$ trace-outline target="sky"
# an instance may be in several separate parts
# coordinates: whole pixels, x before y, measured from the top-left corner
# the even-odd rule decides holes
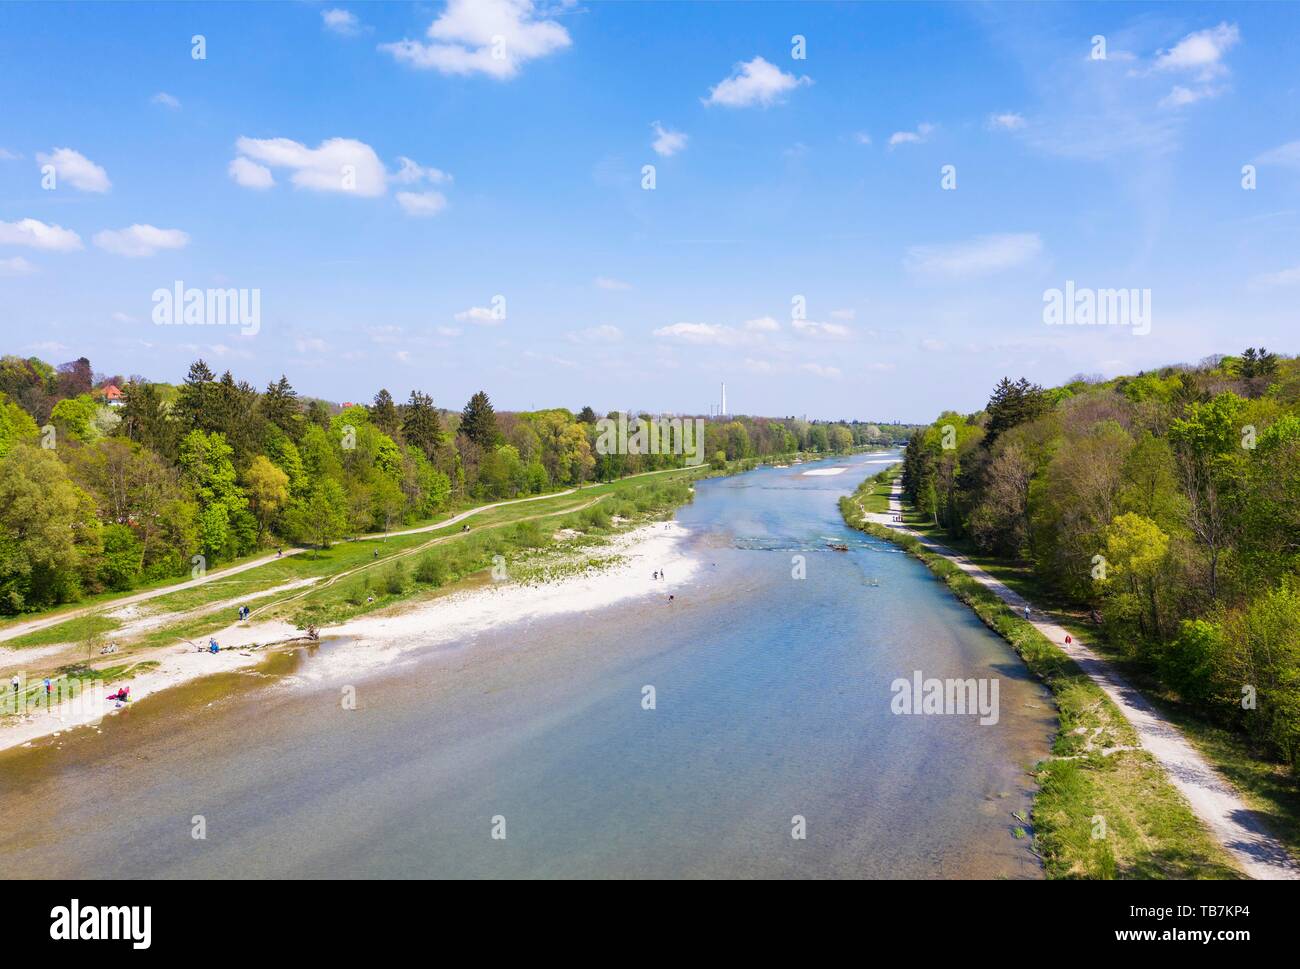
[[[0,351],[59,362],[87,355],[97,371],[178,382],[196,357],[260,386],[286,372],[301,394],[367,402],[382,385],[401,401],[416,387],[451,409],[485,388],[500,410],[560,406],[707,413],[725,380],[731,413],[928,422],[942,409],[977,410],[1002,375],[1056,385],[1079,373],[1111,376],[1260,345],[1295,354],[1300,283],[1300,4],[1140,4],[530,3],[525,0],[453,0],[447,3],[0,4]],[[167,325],[160,289],[256,295],[256,326],[231,326],[203,311],[191,325]],[[1112,295],[1104,326],[1075,309],[1097,291],[1129,292],[1128,316]],[[1069,326],[1048,315],[1053,291],[1068,294]]]

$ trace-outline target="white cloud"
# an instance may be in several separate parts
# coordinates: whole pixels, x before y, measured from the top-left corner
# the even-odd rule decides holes
[[[244,187],[261,190],[274,186],[274,180],[271,170],[244,157],[240,156],[233,159],[228,166],[228,174],[236,183]]]
[[[624,281],[618,279],[607,277],[597,277],[594,281],[594,285],[598,288],[611,291],[624,291],[632,289],[632,285]]]
[[[49,251],[74,251],[82,248],[82,241],[76,232],[54,225],[49,225],[34,219],[28,218],[13,222],[0,222],[0,245],[19,245]]]
[[[988,127],[993,130],[1017,130],[1023,128],[1027,125],[1026,119],[1020,114],[1015,112],[1005,112],[991,115],[988,120]]]
[[[681,132],[666,130],[658,120],[650,124],[656,136],[652,144],[653,150],[661,156],[668,157],[682,150],[686,147],[689,136]]]
[[[933,338],[926,338],[921,341],[920,345],[922,349],[933,352],[942,352],[947,350],[947,343]]]
[[[936,126],[930,123],[923,123],[919,123],[915,131],[900,131],[892,133],[888,142],[890,149],[902,144],[912,144],[925,142]]]
[[[803,371],[826,379],[838,379],[843,376],[839,368],[831,366],[826,366],[814,363],[805,363],[799,368]]]
[[[791,327],[796,333],[816,339],[844,340],[850,337],[852,332],[849,328],[841,324],[820,322],[808,320],[794,320]]]
[[[181,107],[181,102],[174,96],[166,92],[158,92],[151,97],[151,103],[169,108],[178,111]]]
[[[1257,164],[1272,165],[1294,168],[1300,168],[1300,140],[1296,140],[1269,150],[1258,156],[1255,160]]]
[[[501,323],[502,319],[498,317],[488,308],[476,306],[454,314],[455,319],[463,322],[467,321],[479,326],[495,326]]]
[[[111,319],[115,322],[125,324],[137,322],[136,318],[126,313],[120,311],[116,311],[111,314]]]
[[[733,328],[717,324],[680,322],[655,329],[652,334],[659,338],[696,345],[713,345],[726,346],[733,345],[745,341],[745,335]]]
[[[460,336],[463,331],[459,328],[443,326],[436,327],[436,331],[441,337],[451,338]]]
[[[780,324],[773,318],[769,316],[749,320],[744,323],[744,328],[752,332],[774,332],[780,330]]]
[[[36,267],[22,256],[5,259],[0,257],[0,277],[7,277],[27,275],[36,272]]]
[[[872,145],[872,139],[869,133],[863,132],[858,132],[853,135],[855,141],[859,144],[864,145]]]
[[[292,170],[290,180],[295,186],[315,191],[348,193],[366,197],[380,196],[386,193],[388,175],[381,161],[370,146],[354,139],[336,138],[325,140],[315,150],[286,138],[258,139],[240,136],[235,144],[239,153],[267,166]]]
[[[1240,40],[1240,34],[1236,25],[1222,22],[1215,27],[1188,34],[1169,50],[1158,52],[1153,67],[1156,71],[1184,71],[1194,73],[1202,82],[1227,73],[1227,68],[1223,61],[1223,54]]]
[[[416,217],[431,217],[442,211],[446,205],[446,197],[441,193],[436,191],[418,192],[401,191],[396,193],[396,199],[403,210],[409,215]]]
[[[299,354],[316,353],[324,353],[328,351],[329,347],[325,341],[319,338],[298,338],[295,342],[296,349]]]
[[[162,249],[181,249],[189,244],[189,235],[178,229],[163,229],[147,224],[135,224],[120,230],[102,230],[92,238],[96,246],[110,253],[130,258],[149,257]]]
[[[98,193],[107,192],[112,185],[104,168],[94,163],[78,152],[69,148],[55,148],[49,153],[39,152],[36,157],[41,166],[53,164],[58,182],[65,182],[82,191]]]
[[[1300,284],[1300,265],[1273,273],[1263,274],[1254,277],[1250,282],[1250,289],[1264,289],[1289,286]]]
[[[321,11],[321,15],[324,28],[342,36],[354,36],[360,32],[360,23],[356,15],[344,9],[335,8]]]
[[[611,343],[620,341],[623,337],[622,331],[616,326],[605,324],[569,333],[568,337],[571,342],[587,344],[594,343]]]
[[[912,247],[907,250],[905,265],[908,271],[919,276],[953,279],[971,278],[1010,269],[1027,263],[1042,251],[1042,241],[1036,233],[986,235],[954,244]]]
[[[784,72],[760,56],[756,56],[751,61],[737,64],[731,75],[710,89],[709,97],[701,100],[707,105],[720,105],[728,107],[748,107],[758,105],[766,107],[778,102],[787,94],[799,86],[811,84],[812,80],[806,76],[797,77],[793,74]]]
[[[427,30],[428,44],[408,39],[379,45],[379,49],[415,68],[455,75],[483,74],[502,81],[515,77],[522,65],[570,46],[571,40],[565,28],[553,20],[539,19],[531,0],[450,0],[446,8]]]
[[[390,176],[391,181],[398,184],[415,184],[425,180],[431,184],[442,184],[452,181],[452,176],[442,170],[432,167],[422,166],[410,158],[403,156],[398,156],[399,170]]]
[[[854,320],[856,316],[856,310],[849,308],[836,309],[831,311],[830,316],[836,319]]]
[[[1203,99],[1217,96],[1222,93],[1223,88],[1208,86],[1193,89],[1180,85],[1175,85],[1171,90],[1158,104],[1162,107],[1179,107],[1190,104]]]
[[[3,147],[0,147],[0,161],[17,160],[21,158],[21,155]]]

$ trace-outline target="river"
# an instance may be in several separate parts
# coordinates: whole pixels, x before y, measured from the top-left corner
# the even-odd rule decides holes
[[[1050,698],[1008,649],[918,563],[892,547],[844,527],[836,501],[897,454],[870,454],[701,481],[694,502],[677,514],[701,568],[672,604],[659,596],[492,630],[353,680],[357,709],[344,709],[339,681],[301,676],[328,651],[365,648],[341,641],[274,658],[260,673],[212,677],[147,698],[94,730],[81,730],[0,755],[0,853],[6,877],[1042,877],[1014,811],[1027,816],[1034,785],[1026,770],[1047,753],[1056,721]],[[998,723],[971,714],[897,715],[890,684],[913,674],[998,681]],[[846,554],[826,548],[828,539],[852,546]]]

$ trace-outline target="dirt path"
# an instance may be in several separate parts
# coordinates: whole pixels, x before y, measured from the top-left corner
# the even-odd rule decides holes
[[[1076,638],[1067,644],[1067,630],[1046,618],[1033,618],[1048,615],[960,554],[894,521],[893,516],[902,514],[900,485],[896,481],[890,499],[890,513],[865,513],[868,520],[914,536],[929,550],[945,557],[1017,610],[1030,609],[1030,621],[1038,630],[1076,662],[1112,700],[1136,730],[1142,747],[1154,756],[1216,840],[1231,854],[1245,873],[1255,879],[1300,879],[1300,865],[1266,829],[1256,813],[1247,806],[1236,789],[1196,751],[1181,733],[1103,659]]]
[[[142,602],[227,578],[273,562],[280,558],[299,554],[308,550],[295,547],[284,551],[281,555],[268,555],[182,582],[121,597],[89,606],[10,625],[0,629],[0,642],[11,640],[64,622]],[[357,540],[377,540],[438,530],[453,526],[477,514],[505,506],[574,495],[579,489],[575,489],[503,501],[475,507],[439,522],[406,530],[357,536]],[[690,469],[673,468],[633,475],[623,480]]]

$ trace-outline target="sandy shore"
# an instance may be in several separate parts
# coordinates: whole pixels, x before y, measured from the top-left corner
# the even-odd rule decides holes
[[[527,585],[506,581],[483,588],[455,593],[424,604],[399,605],[382,613],[365,616],[320,631],[323,639],[336,637],[350,640],[322,652],[322,661],[312,664],[311,679],[359,675],[383,669],[421,649],[462,640],[484,630],[543,617],[591,612],[627,600],[657,595],[665,600],[693,577],[699,564],[684,552],[683,541],[689,532],[676,522],[660,522],[623,533],[593,555],[622,557],[617,564],[551,582]],[[198,651],[191,645],[177,645],[133,659],[157,661],[159,666],[126,681],[133,702],[158,692],[207,675],[249,669],[265,660],[267,649],[251,648],[254,644],[285,643],[303,634],[285,621],[235,625],[214,634],[222,649],[217,655]],[[80,727],[95,727],[104,716],[112,716],[122,708],[104,698],[116,686],[91,690],[77,699],[8,719],[0,728],[0,751]],[[654,581],[653,572],[662,571],[665,577]]]

